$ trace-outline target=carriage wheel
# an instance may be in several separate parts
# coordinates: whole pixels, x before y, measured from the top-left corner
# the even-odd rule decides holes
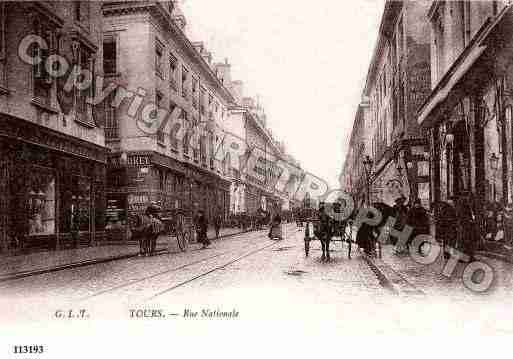
[[[309,254],[310,244],[310,240],[307,238],[304,239],[305,245],[305,254],[307,258]]]
[[[176,230],[177,242],[179,247],[183,252],[187,251],[189,243],[190,237],[189,239],[189,234],[185,227],[185,219],[183,215],[184,214],[178,214],[177,217],[177,223]]]
[[[187,231],[182,231],[184,232],[179,233],[177,237],[178,245],[181,251],[185,252],[188,250],[189,244],[189,235]]]

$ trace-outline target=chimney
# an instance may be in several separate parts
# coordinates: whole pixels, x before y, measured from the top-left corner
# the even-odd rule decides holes
[[[244,90],[243,86],[244,88],[243,82],[239,80],[238,80],[231,82],[231,91],[234,96],[237,100],[240,103],[244,96],[243,90]]]
[[[231,78],[231,66],[228,62],[228,58],[225,58],[225,62],[223,63],[219,63],[215,65],[218,75],[218,76],[222,83],[226,85],[230,85],[232,81]]]

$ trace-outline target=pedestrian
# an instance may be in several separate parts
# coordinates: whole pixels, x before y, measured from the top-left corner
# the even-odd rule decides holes
[[[513,249],[513,203],[509,202],[504,209],[503,215],[504,227],[505,243],[506,249],[510,250]]]
[[[219,239],[220,230],[222,223],[222,219],[220,215],[219,214],[215,216],[214,221],[214,227],[215,231],[216,239]]]
[[[272,223],[271,221],[269,236],[272,239],[277,239],[282,240],[283,238],[281,224],[282,220],[281,216],[277,213],[273,218]]]
[[[371,255],[372,251],[372,247],[371,243],[373,243],[373,229],[370,225],[365,222],[361,223],[359,228],[357,228],[356,241],[357,245],[361,248],[363,248],[365,254],[367,255]]]
[[[404,229],[406,222],[408,214],[408,209],[405,204],[406,198],[403,196],[396,198],[393,208],[394,216],[396,219],[394,226],[394,229],[400,232]],[[397,248],[395,254],[400,256],[406,252],[406,247],[401,246],[400,248]],[[396,245],[398,239],[392,236],[391,241],[393,245]]]
[[[202,249],[206,248],[211,245],[210,244],[207,233],[208,229],[208,222],[203,211],[199,211],[199,214],[197,218],[196,228],[197,234],[198,242],[202,244]]]
[[[487,206],[484,220],[485,238],[488,241],[493,241],[496,236],[498,229],[498,227],[494,209],[492,204],[490,202]]]
[[[457,243],[457,249],[469,256],[470,260],[473,260],[475,252],[479,239],[479,230],[477,225],[474,206],[470,192],[464,191],[456,200],[456,210],[458,222],[458,231],[459,237]]]
[[[420,198],[416,198],[413,202],[413,207],[409,210],[407,215],[406,224],[412,228],[413,230],[411,235],[407,242],[407,246],[410,247],[412,242],[417,235],[426,235],[430,234],[430,221],[429,216],[425,208],[422,207]],[[417,248],[419,255],[421,248]]]

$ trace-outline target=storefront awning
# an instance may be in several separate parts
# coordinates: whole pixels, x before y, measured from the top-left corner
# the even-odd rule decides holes
[[[435,110],[445,103],[451,93],[464,77],[482,56],[490,46],[486,40],[507,20],[511,21],[513,13],[513,5],[508,5],[503,10],[493,21],[486,22],[478,32],[473,40],[462,53],[442,78],[437,85],[421,108],[418,113],[418,124],[424,127],[431,127],[436,121]]]

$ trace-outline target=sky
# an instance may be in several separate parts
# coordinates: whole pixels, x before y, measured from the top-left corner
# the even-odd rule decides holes
[[[277,139],[285,141],[287,150],[301,163],[303,169],[327,181],[331,188],[338,188],[338,178],[344,162],[355,113],[360,100],[368,68],[376,40],[385,0],[323,0],[311,1],[289,0],[182,0],[182,8],[188,23],[187,34],[192,41],[204,41],[208,50],[213,52],[214,60],[221,63],[226,57],[232,66],[232,79],[244,81],[244,95],[254,97],[258,95],[267,115],[268,125]]]

